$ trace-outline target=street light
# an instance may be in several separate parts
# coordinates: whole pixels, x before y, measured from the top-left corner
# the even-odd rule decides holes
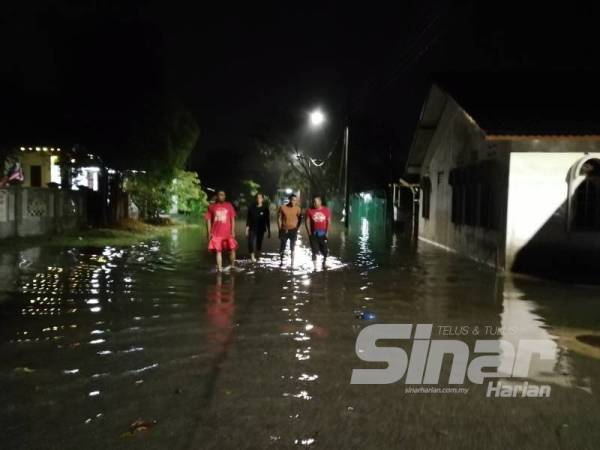
[[[344,174],[344,224],[347,229],[349,225],[349,200],[348,173],[348,157],[349,135],[349,127],[347,123],[344,129],[343,140]],[[309,116],[310,124],[315,128],[319,128],[325,121],[325,116],[321,110],[317,108],[310,113]]]
[[[310,122],[313,127],[319,127],[323,124],[325,120],[325,116],[321,110],[319,109],[315,109],[317,110],[312,111],[309,116]]]

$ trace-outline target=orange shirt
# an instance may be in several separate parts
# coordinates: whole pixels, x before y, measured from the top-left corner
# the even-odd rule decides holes
[[[299,206],[292,206],[284,205],[280,207],[280,213],[282,228],[285,230],[292,230],[298,228],[300,223],[301,209]]]

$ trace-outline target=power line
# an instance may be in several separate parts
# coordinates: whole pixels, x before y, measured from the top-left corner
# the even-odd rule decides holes
[[[448,29],[448,24],[444,25],[443,19],[447,19],[450,15],[452,5],[450,3],[444,11],[436,14],[417,35],[401,54],[400,61],[391,71],[389,77],[380,77],[380,79],[384,78],[388,81],[383,81],[380,87],[373,86],[377,83],[377,76],[373,77],[368,83],[362,98],[357,99],[350,111],[352,115],[361,108],[365,99],[374,94],[383,92],[393,83],[399,78],[400,74],[404,73],[412,65],[428,51]],[[431,30],[434,30],[433,34],[423,42],[424,39]],[[439,30],[435,30],[436,25]]]

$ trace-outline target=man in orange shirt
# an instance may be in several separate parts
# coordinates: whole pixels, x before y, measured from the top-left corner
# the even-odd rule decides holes
[[[291,263],[293,267],[294,261],[294,253],[298,232],[301,222],[301,209],[298,205],[298,199],[296,195],[293,194],[288,197],[288,203],[280,207],[278,214],[278,220],[280,243],[280,264],[283,265],[283,258],[288,239],[290,241]]]

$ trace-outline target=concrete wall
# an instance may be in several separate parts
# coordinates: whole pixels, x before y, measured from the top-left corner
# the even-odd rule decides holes
[[[571,269],[580,270],[586,267],[596,267],[600,259],[600,232],[583,232],[569,227],[569,177],[570,171],[587,158],[600,158],[600,150],[598,143],[586,141],[533,141],[513,142],[511,146],[507,227],[506,250],[507,267],[517,271],[532,272],[562,271]],[[583,177],[575,177],[570,188],[572,193]]]
[[[419,225],[419,239],[435,244],[498,268],[504,268],[506,200],[508,180],[508,143],[490,143],[485,141],[483,133],[467,114],[453,100],[449,99],[429,147],[421,172],[421,177],[429,177],[431,181],[431,199],[429,220],[422,217],[423,200],[420,202]],[[499,170],[494,179],[493,186],[498,216],[496,229],[488,229],[475,226],[454,224],[451,220],[452,198],[452,187],[449,183],[450,170],[476,164],[483,161],[495,161],[503,170]]]
[[[8,238],[18,236],[38,236],[77,228],[86,223],[86,204],[85,197],[82,192],[43,188],[19,187],[12,187],[0,189],[0,238]]]
[[[9,188],[0,189],[0,238],[11,237],[17,235],[16,226],[16,194],[15,189]]]

